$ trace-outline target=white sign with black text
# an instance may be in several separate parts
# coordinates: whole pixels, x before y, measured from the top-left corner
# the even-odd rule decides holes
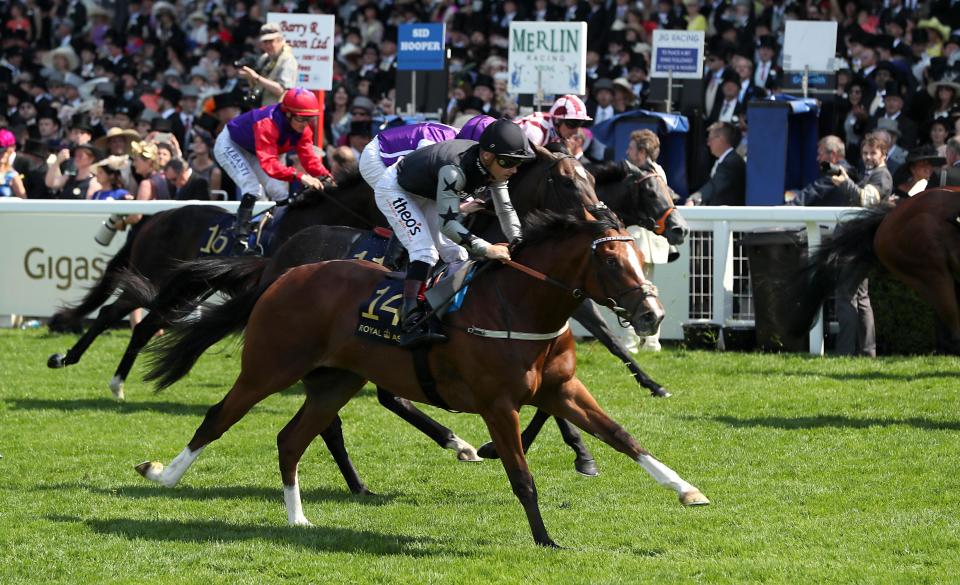
[[[268,13],[266,22],[279,24],[287,44],[290,46],[298,64],[298,77],[297,86],[312,90],[332,90],[334,47],[334,15],[324,15],[276,13]]]

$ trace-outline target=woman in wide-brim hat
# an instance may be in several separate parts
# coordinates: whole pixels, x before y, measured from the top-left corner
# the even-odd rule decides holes
[[[904,178],[901,183],[900,178],[894,178],[901,196],[912,196],[926,189],[927,184],[935,168],[941,167],[946,164],[946,159],[938,154],[935,148],[931,145],[923,145],[910,150],[904,165],[909,169],[909,176]],[[902,171],[898,170],[897,175],[901,175]]]
[[[77,70],[80,64],[80,58],[72,47],[59,47],[46,53],[42,59],[42,63],[47,69],[65,74]]]
[[[122,129],[118,127],[113,127],[108,130],[107,134],[99,138],[95,142],[95,147],[112,155],[130,154],[131,146],[134,141],[139,141],[141,137],[136,131],[132,130]],[[125,142],[121,151],[120,142],[120,138]]]
[[[930,82],[927,87],[928,92],[934,101],[934,107],[931,108],[932,114],[931,118],[948,118],[960,113],[960,84],[951,79],[938,79]]]

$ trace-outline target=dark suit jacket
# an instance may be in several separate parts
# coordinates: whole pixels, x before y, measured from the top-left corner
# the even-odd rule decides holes
[[[906,112],[902,112],[896,120],[901,137],[896,143],[901,147],[908,150],[912,148],[916,145],[918,133],[917,125],[912,119],[907,116]],[[868,126],[868,132],[876,129],[880,119],[884,117],[884,113],[882,108],[871,120]]]
[[[207,179],[194,172],[183,188],[177,190],[171,195],[171,199],[180,200],[210,200],[209,185]]]
[[[734,205],[741,206],[745,204],[745,189],[746,167],[744,160],[734,150],[729,153],[718,166],[716,172],[700,190],[702,205]]]
[[[935,171],[930,178],[928,184],[928,188],[948,186],[960,186],[960,167],[956,166],[945,167],[939,171]],[[942,181],[944,173],[945,170],[945,182]]]

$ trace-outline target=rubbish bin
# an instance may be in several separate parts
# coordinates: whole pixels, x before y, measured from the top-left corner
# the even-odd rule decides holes
[[[796,286],[793,280],[800,268],[807,262],[807,238],[805,229],[790,229],[777,228],[751,231],[744,234],[741,244],[748,258],[754,306],[757,345],[764,351],[806,352],[809,348],[808,334],[790,333],[790,320],[798,308],[797,291],[791,289]]]

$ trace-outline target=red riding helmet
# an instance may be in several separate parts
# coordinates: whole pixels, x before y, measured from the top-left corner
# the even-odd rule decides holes
[[[320,113],[320,106],[316,95],[311,91],[301,88],[291,88],[284,93],[281,102],[281,110],[292,115],[305,116],[318,116]]]

